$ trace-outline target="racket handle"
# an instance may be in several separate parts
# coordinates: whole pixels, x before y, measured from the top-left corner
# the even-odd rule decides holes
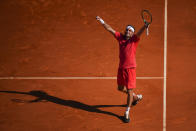
[[[144,21],[146,29],[146,33],[147,37],[149,34],[149,30],[148,29],[150,25],[148,22],[147,23],[145,19]]]
[[[146,29],[146,35],[148,36],[149,35],[149,31],[147,27]]]

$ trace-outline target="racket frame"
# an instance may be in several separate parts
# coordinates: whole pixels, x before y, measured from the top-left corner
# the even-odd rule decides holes
[[[145,24],[147,22],[149,24],[147,28],[146,29],[146,34],[148,37],[149,33],[149,29],[148,29],[150,24],[152,23],[152,17],[151,13],[147,10],[142,10],[141,15],[144,22]],[[144,13],[147,13],[150,17],[150,21],[146,21],[144,17]]]

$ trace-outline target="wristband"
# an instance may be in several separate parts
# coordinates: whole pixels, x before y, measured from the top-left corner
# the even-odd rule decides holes
[[[101,24],[102,24],[106,23],[101,19],[99,20]]]

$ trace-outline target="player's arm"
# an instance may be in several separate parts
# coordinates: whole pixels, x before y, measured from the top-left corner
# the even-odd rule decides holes
[[[144,31],[144,30],[148,28],[149,24],[147,23],[145,23],[144,26],[143,25],[137,33],[136,32],[137,37],[140,37],[141,35]]]
[[[96,19],[102,24],[105,29],[114,35],[115,35],[115,33],[116,31],[109,25],[105,22],[102,20],[104,19],[102,19],[98,16],[96,16]]]

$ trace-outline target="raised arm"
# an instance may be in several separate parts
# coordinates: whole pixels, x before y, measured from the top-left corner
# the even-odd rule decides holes
[[[145,31],[144,30],[148,28],[149,24],[149,23],[146,22],[140,29],[136,34],[138,38],[139,36],[140,38],[141,34]]]
[[[115,35],[115,31],[116,32],[113,28],[112,30],[112,27],[105,22],[102,20],[104,19],[102,19],[98,16],[96,16],[96,19],[103,25],[105,29],[114,35]]]

